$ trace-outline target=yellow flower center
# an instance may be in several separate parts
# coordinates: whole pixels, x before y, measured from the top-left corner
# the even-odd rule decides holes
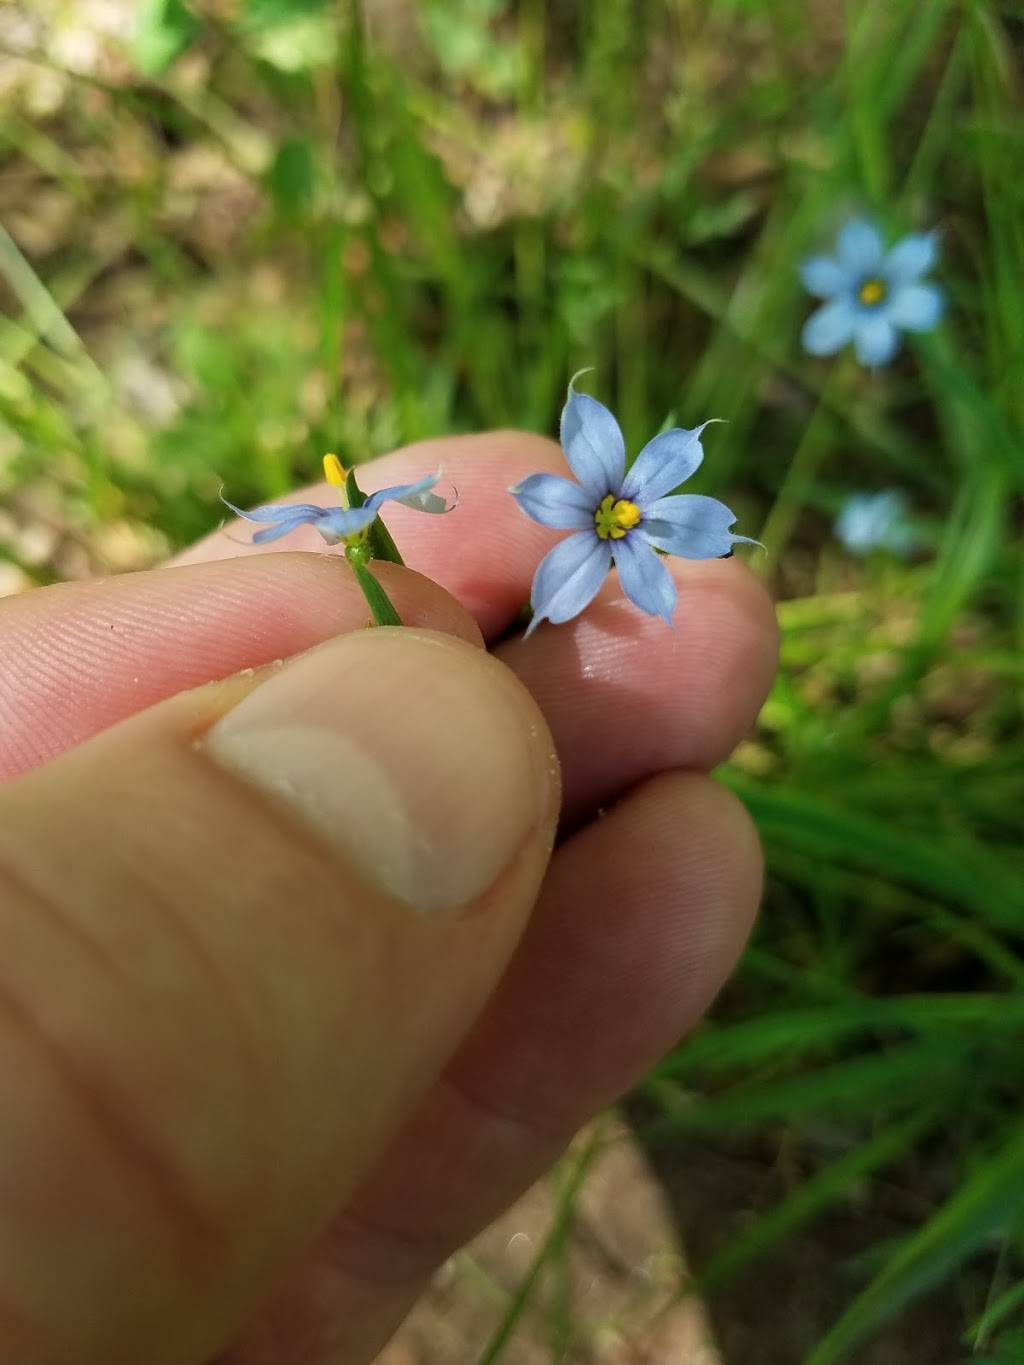
[[[869,278],[861,284],[858,296],[862,304],[870,306],[877,305],[885,298],[887,291],[886,284],[879,278]]]
[[[621,499],[617,500],[610,493],[602,501],[594,516],[596,533],[602,540],[623,538],[629,530],[637,525],[641,518],[641,512],[637,505],[627,500]]]

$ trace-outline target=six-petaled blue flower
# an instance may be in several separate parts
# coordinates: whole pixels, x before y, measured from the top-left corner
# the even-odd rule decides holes
[[[435,514],[449,510],[445,500],[431,491],[438,483],[439,474],[426,477],[412,484],[388,487],[368,496],[360,508],[325,508],[311,504],[281,504],[263,505],[246,512],[224,500],[226,505],[241,518],[256,523],[267,523],[267,528],[253,534],[253,543],[267,543],[286,535],[303,525],[312,525],[329,545],[357,538],[371,525],[385,502],[393,501],[420,511]],[[342,490],[345,486],[345,474],[336,456],[328,455],[323,458],[325,476],[332,485]]]
[[[876,549],[886,549],[897,554],[906,554],[914,549],[916,542],[914,531],[907,522],[907,506],[904,494],[898,490],[887,490],[871,494],[864,493],[850,496],[844,504],[835,523],[835,535],[847,549],[858,555],[865,555]]]
[[[535,573],[530,600],[534,614],[528,634],[544,619],[560,624],[576,616],[593,600],[614,561],[624,594],[643,611],[670,621],[677,597],[675,582],[656,550],[695,560],[725,556],[736,542],[757,543],[729,531],[737,518],[725,504],[705,495],[668,495],[698,469],[703,457],[700,435],[707,423],[693,430],[672,429],[653,438],[641,451],[627,474],[624,439],[614,415],[593,397],[576,392],[571,383],[561,419],[560,441],[575,480],[544,473],[530,475],[510,491],[526,514],[544,526],[575,531],[546,555]]]
[[[940,288],[921,279],[937,260],[938,246],[936,233],[906,235],[886,253],[879,230],[868,221],[858,219],[848,222],[838,234],[835,257],[818,255],[803,262],[799,273],[809,293],[827,300],[806,322],[802,335],[804,348],[813,355],[832,355],[853,339],[858,360],[867,367],[886,364],[900,347],[899,331],[928,332],[938,323],[945,305]]]

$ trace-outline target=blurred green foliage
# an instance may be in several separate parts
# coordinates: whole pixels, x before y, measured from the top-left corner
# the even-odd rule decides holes
[[[849,1304],[836,1321],[816,1321],[806,1365],[903,1359],[884,1350],[921,1294],[956,1326],[941,1359],[1024,1360],[1024,866],[1020,836],[1024,794],[1024,564],[1019,533],[1024,463],[1024,153],[1021,94],[1024,10],[995,0],[552,0],[426,0],[425,4],[266,0],[210,5],[148,0],[120,59],[72,75],[43,27],[22,79],[58,82],[48,113],[10,98],[0,114],[4,181],[25,199],[0,238],[0,485],[10,506],[0,545],[19,571],[39,581],[99,567],[138,567],[217,524],[219,486],[255,502],[312,477],[326,448],[358,461],[423,435],[511,424],[552,432],[569,374],[590,364],[633,449],[668,417],[686,426],[717,415],[699,488],[726,496],[751,532],[761,521],[783,629],[782,673],[757,730],[721,775],[753,810],[768,852],[768,906],[743,968],[712,1022],[667,1058],[636,1098],[652,1152],[710,1134],[719,1143],[799,1152],[795,1174],[770,1207],[720,1219],[726,1235],[696,1280],[727,1319],[738,1281],[837,1210],[859,1210],[867,1251],[846,1263],[824,1251],[817,1270]],[[893,233],[938,224],[951,309],[943,328],[879,375],[802,356],[797,337],[808,308],[795,268],[853,209],[871,212]],[[832,517],[848,491],[898,485],[909,491],[928,549],[913,563],[850,561],[829,537]],[[61,528],[42,557],[22,542],[40,503]],[[497,1360],[531,1289],[527,1284],[486,1359]]]

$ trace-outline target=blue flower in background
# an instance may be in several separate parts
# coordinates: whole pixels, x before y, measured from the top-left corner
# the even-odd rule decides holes
[[[268,523],[267,528],[253,534],[253,543],[268,543],[286,535],[303,525],[313,525],[328,544],[335,544],[361,535],[375,519],[384,503],[393,501],[420,511],[434,514],[449,511],[445,500],[431,491],[438,482],[440,474],[426,477],[412,484],[389,487],[368,496],[363,506],[356,508],[325,508],[310,504],[279,504],[259,506],[246,513],[224,499],[225,505],[239,517],[255,523]],[[345,487],[346,475],[336,455],[326,455],[323,462],[327,481],[342,491]]]
[[[917,539],[907,521],[907,504],[903,493],[898,490],[887,490],[879,493],[851,495],[845,502],[835,523],[835,535],[847,549],[858,555],[865,555],[876,549],[886,549],[898,554],[906,554],[914,548]]]
[[[835,257],[818,255],[803,262],[800,268],[802,282],[809,292],[828,301],[807,320],[802,333],[803,346],[813,355],[832,355],[852,339],[859,361],[867,367],[886,364],[900,348],[899,331],[926,332],[936,327],[944,305],[942,290],[920,278],[937,262],[938,246],[936,233],[906,235],[886,253],[879,230],[871,223],[860,219],[848,222],[838,234]]]
[[[615,417],[600,402],[585,394],[577,393],[571,382],[561,419],[560,440],[575,480],[549,474],[532,474],[510,491],[526,514],[544,526],[575,531],[543,557],[532,584],[531,603],[534,614],[527,635],[544,619],[560,624],[578,615],[593,599],[614,562],[625,595],[643,611],[670,621],[677,597],[676,583],[655,550],[694,560],[726,556],[735,542],[757,543],[729,532],[736,519],[728,506],[703,495],[666,496],[694,473],[704,458],[699,437],[707,423],[692,430],[672,429],[653,438],[641,451],[627,474],[624,439]]]

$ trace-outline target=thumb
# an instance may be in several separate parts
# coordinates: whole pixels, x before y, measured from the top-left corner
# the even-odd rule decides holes
[[[481,650],[424,631],[375,629],[344,636],[256,679],[236,678],[175,697],[0,789],[0,1066],[0,1359],[39,1365],[199,1365],[227,1344],[281,1272],[322,1233],[467,1031],[513,951],[547,866],[557,812],[557,767],[546,726],[522,685]]]

